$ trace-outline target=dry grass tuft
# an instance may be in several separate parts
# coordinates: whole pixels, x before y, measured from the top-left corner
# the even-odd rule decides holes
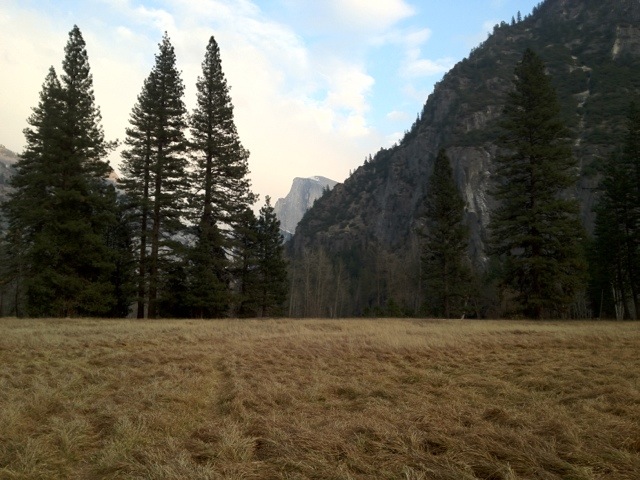
[[[457,321],[375,320],[163,321],[33,320],[1,319],[0,328],[0,479],[214,479],[218,478],[363,479],[639,479],[640,468],[640,325],[636,323],[550,323]]]

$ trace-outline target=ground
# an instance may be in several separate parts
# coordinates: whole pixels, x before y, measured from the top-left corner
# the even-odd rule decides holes
[[[379,319],[373,320],[156,320],[42,320],[0,319],[0,479],[277,479],[639,479],[640,470],[640,322],[537,322]]]

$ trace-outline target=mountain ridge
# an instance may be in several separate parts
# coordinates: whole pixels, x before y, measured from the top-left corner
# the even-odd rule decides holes
[[[403,259],[409,244],[419,241],[426,188],[437,152],[443,146],[451,160],[456,182],[467,203],[465,221],[471,232],[469,255],[477,268],[487,269],[488,226],[494,202],[489,193],[494,159],[500,153],[496,140],[500,134],[498,123],[507,94],[511,89],[514,68],[526,48],[532,48],[544,60],[560,99],[562,114],[574,140],[574,152],[580,163],[580,172],[574,189],[568,193],[580,199],[582,221],[589,232],[593,227],[597,164],[617,146],[623,132],[629,101],[640,94],[640,1],[545,0],[519,23],[496,25],[492,34],[446,74],[428,98],[418,119],[398,144],[389,149],[382,149],[355,171],[345,182],[317,201],[300,223],[291,245],[293,258],[300,257],[306,250],[321,248],[350,265],[350,275],[355,283],[372,274],[376,267],[375,257],[382,251]],[[393,297],[387,292],[375,294],[376,299]],[[371,304],[370,296],[363,293],[361,303]]]

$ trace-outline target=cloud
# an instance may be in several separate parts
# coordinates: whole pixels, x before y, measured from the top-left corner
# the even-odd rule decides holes
[[[388,113],[387,112],[386,118],[391,121],[396,122],[407,122],[409,119],[409,115],[404,111],[400,111],[394,110]]]
[[[373,44],[377,46],[393,45],[402,51],[402,59],[399,74],[406,78],[412,78],[436,75],[443,73],[449,70],[455,62],[451,59],[447,58],[441,59],[435,59],[422,58],[422,50],[426,42],[428,42],[432,35],[432,30],[427,28],[419,29],[395,29],[384,33],[373,38]]]
[[[322,1],[314,0],[281,0],[281,4],[310,34],[324,36],[328,34],[339,37],[360,38],[367,38],[373,35],[382,33],[402,21],[415,15],[416,11],[406,0],[326,0]]]
[[[433,60],[421,58],[418,58],[418,55],[410,55],[405,65],[402,70],[403,74],[408,77],[426,77],[445,73],[452,68],[455,63],[455,61],[451,59],[441,59]]]
[[[141,22],[152,25],[161,31],[174,32],[176,31],[176,26],[174,16],[162,9],[148,8],[144,6],[138,6],[135,10],[136,15]]]
[[[366,73],[362,67],[346,64],[342,64],[335,67],[331,68],[331,75],[328,79],[328,90],[326,98],[326,105],[339,111],[344,110],[350,111],[354,113],[362,114],[369,110],[369,106],[366,98],[374,83],[374,79]]]
[[[361,63],[345,56],[345,50],[313,49],[290,27],[266,17],[260,9],[247,1],[173,0],[174,10],[180,10],[179,31],[189,31],[173,38],[179,60],[189,57],[189,66],[184,67],[185,77],[197,77],[207,38],[214,32],[220,46],[224,72],[229,82],[239,134],[244,144],[252,153],[249,161],[254,189],[259,193],[277,198],[287,193],[292,177],[320,174],[342,181],[349,170],[359,164],[364,153],[377,149],[381,140],[368,124],[366,116],[370,109],[369,97],[374,81]],[[187,96],[195,94],[187,84]]]
[[[386,29],[392,26],[401,20],[416,14],[414,8],[402,0],[332,0],[329,2],[335,15],[343,21],[355,26],[363,26],[373,31]]]
[[[27,119],[31,113],[31,108],[37,106],[39,99],[38,95],[51,64],[60,72],[59,63],[68,31],[56,25],[49,19],[35,10],[23,10],[17,13],[10,2],[0,7],[0,62],[2,66],[2,75],[0,75],[0,111],[0,142],[18,153],[22,151],[24,144],[23,129],[27,127]]]
[[[240,138],[251,153],[249,163],[255,192],[277,198],[287,193],[293,177],[320,174],[341,181],[366,155],[385,143],[385,138],[370,125],[368,118],[374,79],[367,71],[363,55],[372,34],[363,32],[347,49],[305,40],[290,26],[268,17],[255,3],[245,0],[165,0],[161,4],[135,0],[87,0],[88,10],[101,9],[100,21],[76,13],[70,18],[64,8],[45,12],[25,9],[19,1],[8,4],[0,7],[0,56],[4,70],[0,82],[0,90],[13,92],[0,98],[0,123],[3,127],[0,142],[19,152],[25,143],[22,134],[31,107],[36,106],[42,83],[51,63],[60,71],[68,32],[75,22],[79,25],[86,40],[94,81],[96,103],[101,109],[106,138],[124,140],[129,115],[153,63],[163,31],[167,31],[176,50],[177,62],[186,88],[185,101],[189,110],[195,104],[195,86],[209,37],[214,34],[220,46],[223,71],[228,81]],[[350,0],[345,3],[332,0],[328,2],[295,2],[299,4],[312,4],[326,15],[346,22],[364,18],[375,26],[375,35],[412,13],[412,9],[403,0],[390,0],[371,3]],[[428,37],[427,32],[411,32],[412,43]],[[113,155],[112,162],[119,163],[119,155]]]

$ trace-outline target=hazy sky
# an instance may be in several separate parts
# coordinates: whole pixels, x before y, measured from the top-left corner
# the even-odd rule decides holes
[[[23,130],[51,64],[60,72],[69,30],[77,23],[83,33],[93,74],[96,101],[102,113],[106,138],[124,140],[129,114],[152,67],[163,33],[167,31],[176,50],[178,66],[186,87],[185,101],[190,111],[195,102],[195,84],[209,37],[214,35],[221,49],[222,67],[230,86],[237,128],[243,145],[251,151],[250,165],[253,190],[262,196],[271,195],[275,199],[286,195],[294,177],[320,175],[341,181],[369,155],[398,141],[414,121],[435,84],[457,62],[482,41],[497,22],[508,21],[519,12],[529,14],[538,0],[73,0],[0,0],[0,143],[19,153],[24,148]],[[119,156],[116,152],[110,159],[117,169]]]

